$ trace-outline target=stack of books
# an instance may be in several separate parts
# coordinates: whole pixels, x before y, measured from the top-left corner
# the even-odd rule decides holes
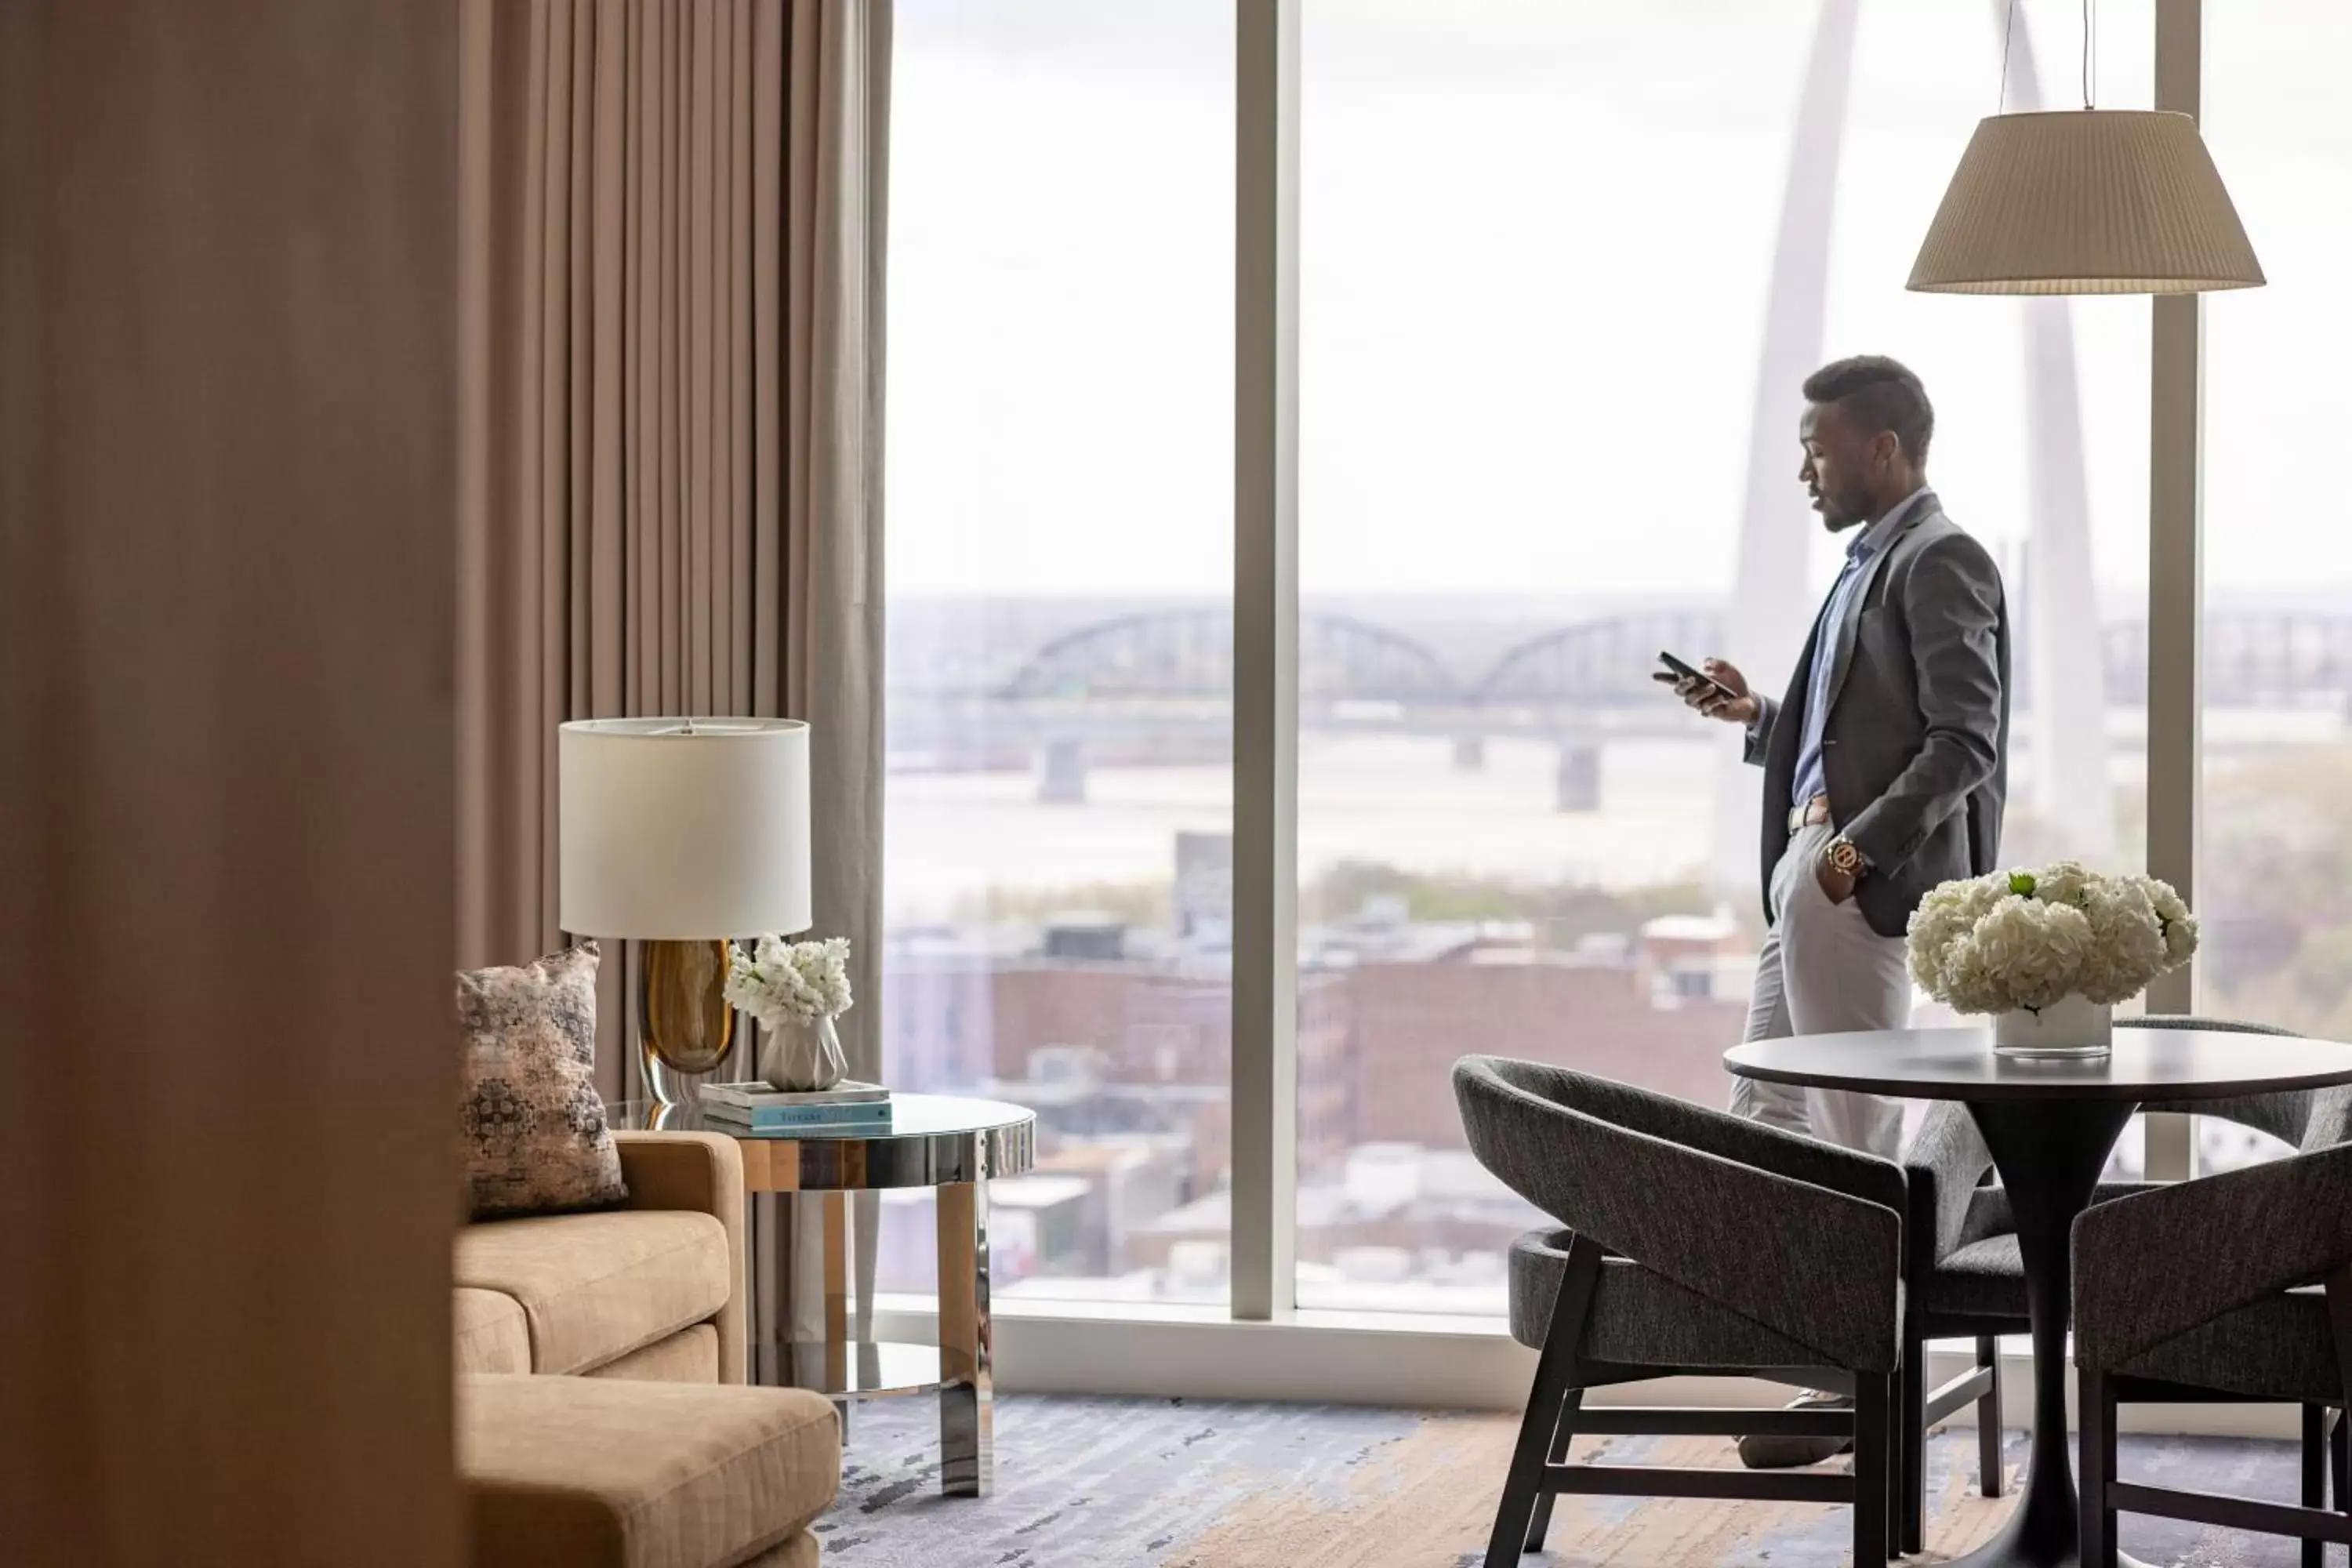
[[[704,1122],[715,1131],[787,1136],[794,1132],[841,1134],[866,1131],[887,1133],[893,1123],[890,1090],[879,1085],[846,1080],[827,1090],[782,1092],[760,1080],[703,1085],[698,1094]]]

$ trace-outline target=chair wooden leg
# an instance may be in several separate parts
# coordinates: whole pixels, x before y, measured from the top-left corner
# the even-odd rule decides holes
[[[1896,1383],[1891,1376],[1856,1373],[1855,1381],[1853,1561],[1857,1568],[1884,1562],[1899,1554],[1894,1532],[1895,1521],[1889,1506],[1894,1495],[1892,1480],[1895,1452],[1893,1426]]]
[[[1927,1348],[1924,1340],[1906,1333],[1900,1378],[1901,1405],[1897,1419],[1896,1441],[1901,1455],[1895,1478],[1898,1494],[1897,1512],[1900,1550],[1908,1554],[1924,1550],[1926,1355]]]
[[[1507,1479],[1486,1559],[1486,1568],[1513,1568],[1527,1547],[1539,1498],[1544,1494],[1545,1468],[1557,1416],[1565,1400],[1573,1355],[1554,1336],[1545,1346]]]
[[[2116,1465],[2116,1404],[2109,1382],[2096,1371],[2084,1369],[2078,1373],[2078,1398],[2081,1561],[2084,1568],[2116,1568],[2117,1561],[2116,1535],[2116,1515],[2108,1500]]]
[[[2323,1510],[2326,1505],[2327,1440],[2325,1405],[2305,1404],[2301,1406],[2301,1506]],[[2301,1543],[2301,1568],[2324,1568],[2324,1542],[2305,1538]]]
[[[2352,1408],[2336,1412],[2328,1446],[2335,1506],[2337,1511],[2352,1516]],[[2352,1562],[2352,1552],[2347,1552],[2347,1562]]]
[[[1601,1267],[1601,1252],[1598,1245],[1580,1236],[1573,1239],[1551,1314],[1522,1427],[1513,1455],[1486,1557],[1486,1568],[1514,1568],[1526,1549],[1539,1498],[1546,1496],[1546,1466],[1574,1378],[1576,1357]]]
[[[2338,1364],[2343,1415],[2337,1423],[2334,1436],[2334,1472],[2336,1484],[2336,1506],[2342,1511],[2352,1514],[2352,1437],[2347,1437],[2347,1427],[2352,1427],[2352,1263],[2330,1269],[2324,1282],[2329,1311],[2332,1341]]]
[[[1556,1465],[1567,1462],[1575,1429],[1575,1417],[1580,1409],[1583,1390],[1571,1388],[1563,1399],[1549,1453],[1549,1462]],[[1526,1553],[1542,1552],[1553,1508],[1556,1494],[1548,1488],[1541,1491],[1537,1500],[1525,1546]]]
[[[1911,1551],[1903,1539],[1906,1489],[1901,1420],[1902,1388],[1899,1375],[1888,1378],[1889,1415],[1886,1481],[1887,1509],[1886,1521],[1888,1561],[1897,1561]],[[1924,1428],[1919,1440],[1924,1446]]]
[[[1998,1337],[1980,1336],[1977,1342],[1977,1364],[1990,1373],[1990,1388],[1978,1401],[1978,1436],[1980,1492],[1986,1499],[1999,1499],[2003,1493],[2005,1479],[2002,1459],[2002,1375]]]
[[[2336,1505],[2339,1511],[2352,1513],[2352,1412],[2338,1413],[2330,1437],[2330,1459]]]

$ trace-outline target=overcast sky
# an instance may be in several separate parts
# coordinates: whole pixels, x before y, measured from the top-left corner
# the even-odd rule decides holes
[[[1722,593],[1730,588],[1773,241],[1815,0],[1307,0],[1302,140],[1302,579],[1307,593]],[[1230,588],[1232,5],[1214,0],[898,0],[892,184],[888,475],[890,586],[906,594],[1223,594]],[[2352,347],[2352,125],[2340,89],[2352,63],[2352,6],[2342,0],[2271,0],[2209,9],[2207,133],[2273,286],[2209,300],[2209,581],[2214,592],[2352,591],[2352,511],[2328,462],[2347,437],[2344,363]],[[1939,408],[1933,478],[1955,518],[1997,543],[2025,528],[2021,332],[2015,301],[1907,295],[1900,286],[1961,147],[2000,89],[1995,5],[1964,0],[1864,5],[1839,189],[1825,354],[1889,352],[1919,370]],[[2084,391],[2095,570],[2104,595],[2121,597],[2145,583],[2147,303],[2137,299],[2072,303]],[[2096,79],[2103,108],[2149,103],[2149,0],[2103,0]],[[2077,6],[2031,0],[2022,8],[2051,104],[2079,103]],[[1789,507],[1802,513],[1793,431],[1786,438]]]

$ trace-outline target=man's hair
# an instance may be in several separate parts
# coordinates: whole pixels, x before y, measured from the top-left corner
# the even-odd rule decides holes
[[[1905,365],[1885,355],[1861,355],[1835,361],[1817,371],[1804,382],[1802,391],[1808,401],[1817,405],[1838,404],[1858,420],[1869,435],[1884,430],[1895,432],[1912,462],[1924,467],[1934,431],[1934,411],[1919,378]]]

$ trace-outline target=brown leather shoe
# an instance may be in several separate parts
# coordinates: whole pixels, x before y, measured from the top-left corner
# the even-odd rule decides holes
[[[1738,1451],[1743,1466],[1754,1469],[1775,1469],[1812,1466],[1852,1450],[1851,1437],[1811,1436],[1749,1436],[1738,1439]],[[1852,1410],[1854,1405],[1850,1395],[1811,1392],[1790,1403],[1785,1408],[1795,1410]]]

